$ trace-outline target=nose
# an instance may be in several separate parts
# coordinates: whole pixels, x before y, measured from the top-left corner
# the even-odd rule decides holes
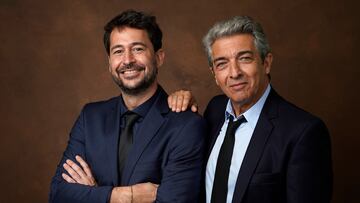
[[[132,52],[130,51],[126,51],[123,58],[123,63],[127,65],[135,62],[135,58]]]
[[[242,74],[240,64],[237,63],[237,61],[232,61],[230,65],[230,77],[233,78],[237,78]]]

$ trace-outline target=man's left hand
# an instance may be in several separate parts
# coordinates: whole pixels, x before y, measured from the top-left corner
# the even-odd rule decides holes
[[[75,159],[80,163],[81,167],[76,164],[76,163],[69,159],[66,160],[66,163],[63,164],[64,169],[68,172],[69,175],[63,173],[62,176],[68,183],[76,183],[84,185],[93,186],[97,186],[97,184],[88,165],[81,157],[77,155]]]
[[[156,200],[157,192],[159,185],[148,182],[149,183],[144,183],[136,184],[131,186],[132,194],[132,202],[135,203],[147,203],[147,202],[151,203],[155,201]]]

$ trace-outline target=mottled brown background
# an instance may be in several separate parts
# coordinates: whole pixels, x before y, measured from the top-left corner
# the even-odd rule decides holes
[[[187,88],[192,90],[198,99],[203,111],[209,98],[219,92],[209,72],[200,42],[203,35],[215,21],[239,14],[249,14],[262,23],[268,35],[275,57],[272,72],[272,84],[284,97],[309,111],[322,117],[328,126],[332,136],[335,181],[333,202],[360,202],[359,154],[359,81],[354,80],[359,77],[359,5],[358,1],[312,0],[277,0],[273,1],[259,0],[216,0],[212,1],[198,0],[167,1],[163,0],[102,1],[80,0],[44,1],[36,0],[0,0],[0,100],[1,131],[0,144],[0,202],[47,202],[50,181],[68,139],[68,133],[82,106],[87,102],[105,99],[118,94],[117,88],[113,83],[107,71],[107,58],[102,43],[103,25],[122,10],[132,8],[148,11],[156,15],[164,33],[164,47],[167,53],[166,62],[160,72],[160,83],[170,92],[180,88]]]

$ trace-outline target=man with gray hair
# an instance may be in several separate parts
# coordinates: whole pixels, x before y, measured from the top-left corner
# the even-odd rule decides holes
[[[208,58],[210,68],[216,83],[221,89],[225,95],[215,96],[209,103],[204,114],[209,126],[209,135],[208,158],[205,175],[206,203],[258,203],[269,202],[280,203],[284,202],[291,203],[330,202],[332,191],[332,169],[330,136],[324,123],[318,118],[288,102],[278,95],[270,83],[270,73],[273,57],[264,32],[260,24],[246,16],[238,16],[228,20],[215,24],[204,37],[203,41]],[[169,103],[174,111],[184,100],[188,104],[189,92],[180,91],[170,96]]]

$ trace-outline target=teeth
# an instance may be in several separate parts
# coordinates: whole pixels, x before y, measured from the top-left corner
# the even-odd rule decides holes
[[[123,72],[124,74],[127,73],[133,73],[138,71],[136,70],[127,70]]]

